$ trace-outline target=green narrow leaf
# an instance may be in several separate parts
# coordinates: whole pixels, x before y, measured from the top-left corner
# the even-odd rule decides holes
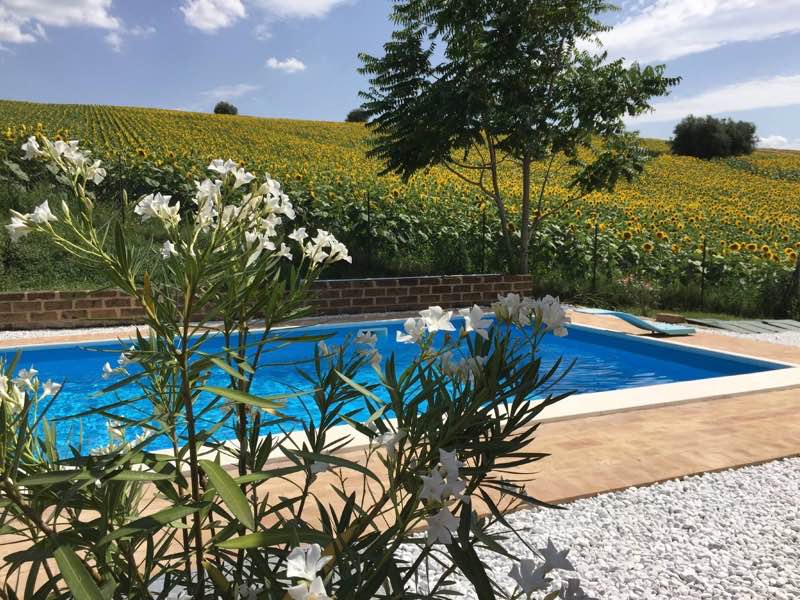
[[[232,389],[213,386],[201,386],[201,390],[223,397],[234,402],[258,407],[272,414],[277,414],[279,409],[284,407],[284,400],[291,398],[307,395],[310,392],[299,392],[260,397],[241,391]]]
[[[167,473],[160,473],[149,471],[137,471],[125,470],[109,478],[109,480],[118,481],[155,481],[174,480],[174,475]]]
[[[379,404],[385,404],[384,400],[380,398],[371,391],[365,387],[357,383],[340,372],[336,370],[336,374],[347,384],[355,390],[373,400]]]
[[[53,554],[63,578],[76,600],[104,600],[104,596],[94,580],[91,576],[82,562],[71,547],[64,545],[57,548]]]
[[[319,462],[333,465],[353,470],[361,473],[373,479],[382,485],[384,485],[380,478],[375,475],[370,469],[362,465],[346,459],[333,455],[325,455],[298,450],[292,450],[286,449],[285,453],[301,457],[314,462]]]
[[[262,547],[269,547],[278,545],[300,543],[317,543],[324,545],[330,543],[332,539],[330,535],[321,532],[310,530],[307,531],[292,529],[282,531],[260,532],[253,533],[224,541],[217,544],[217,547],[224,549],[248,549]]]
[[[218,464],[214,462],[206,460],[202,460],[198,462],[208,476],[210,481],[232,514],[247,528],[251,530],[255,530],[255,521],[247,499],[241,489],[227,472]]]
[[[44,486],[67,482],[73,480],[89,480],[94,478],[90,474],[80,470],[72,470],[68,471],[63,471],[53,472],[35,475],[20,480],[19,484],[27,487],[34,486],[44,485]]]
[[[208,357],[208,360],[216,366],[235,378],[246,382],[246,378],[238,371],[225,361],[219,358],[215,357]]]
[[[97,543],[98,548],[115,540],[132,536],[141,533],[155,531],[168,524],[190,515],[206,507],[209,503],[198,503],[185,506],[173,506],[142,518],[136,520],[116,530],[100,539]]]

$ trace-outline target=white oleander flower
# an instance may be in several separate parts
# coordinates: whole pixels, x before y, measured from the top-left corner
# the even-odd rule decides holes
[[[449,544],[452,542],[452,534],[457,530],[458,524],[458,520],[450,511],[446,506],[431,516],[427,517],[427,532],[426,545],[430,546],[438,542]]]
[[[457,451],[447,451],[439,448],[440,466],[444,471],[448,479],[457,479],[460,475],[460,468],[465,467],[464,463],[459,461],[457,455]]]
[[[435,503],[441,502],[444,498],[446,485],[443,477],[439,470],[435,469],[427,476],[421,476],[423,484],[420,493],[420,498]]]
[[[9,387],[8,394],[10,403],[14,412],[19,412],[24,408],[25,402],[25,394],[24,390],[20,387],[14,384]]]
[[[216,172],[223,176],[232,171],[238,170],[238,164],[231,160],[224,161],[221,159],[215,159],[207,166],[208,170]]]
[[[63,384],[53,382],[49,378],[44,384],[42,393],[40,399],[44,398],[48,396],[53,396],[57,394],[61,388]]]
[[[509,573],[509,577],[515,581],[525,596],[530,598],[532,594],[538,591],[548,590],[551,580],[545,576],[547,572],[544,565],[537,566],[534,560],[530,559],[522,559],[514,565]]]
[[[251,173],[247,172],[242,168],[240,168],[231,171],[235,178],[233,189],[237,189],[242,186],[248,184],[254,180],[256,176]]]
[[[287,591],[292,600],[333,600],[327,595],[322,578],[317,577],[309,584],[305,583],[289,588]]]
[[[376,346],[378,341],[377,335],[373,332],[367,330],[363,330],[359,332],[354,341],[355,343],[372,347]]]
[[[280,249],[278,250],[277,255],[290,261],[294,258],[291,252],[289,247],[285,243],[281,243]]]
[[[330,470],[331,466],[329,463],[314,461],[316,462],[312,462],[309,468],[312,476],[316,476],[317,474],[325,472]]]
[[[391,460],[395,460],[400,443],[407,433],[401,429],[400,430],[393,432],[392,431],[381,434],[373,438],[372,442],[384,448],[387,452],[387,457]]]
[[[471,332],[473,331],[488,341],[488,329],[492,323],[490,320],[484,320],[485,313],[483,311],[476,303],[472,308],[464,308],[459,310],[459,312],[464,318],[465,323],[464,328],[465,332]]]
[[[19,369],[17,376],[13,381],[17,386],[25,387],[35,392],[38,385],[34,385],[39,371],[32,367],[29,369]]]
[[[315,580],[319,572],[332,560],[332,556],[322,556],[322,550],[319,544],[315,543],[305,547],[296,547],[292,550],[287,558],[286,565],[286,576],[290,578],[296,578],[305,580],[310,582]]]
[[[180,220],[179,209],[180,211],[180,202],[173,205],[168,204],[172,196],[158,193],[147,195],[142,197],[134,208],[134,213],[141,216],[141,221],[144,222],[152,218],[157,218],[168,223],[177,224]]]
[[[87,179],[92,181],[95,185],[99,185],[103,182],[107,175],[106,169],[101,166],[102,164],[100,160],[96,160],[93,164],[89,165],[86,169],[86,173],[85,174]]]
[[[163,259],[166,260],[174,256],[178,255],[175,245],[171,241],[167,240],[163,243],[160,253]]]
[[[28,215],[24,215],[11,209],[11,222],[5,226],[8,232],[12,242],[16,242],[31,232],[31,229],[28,223],[30,216]]]
[[[124,368],[128,366],[137,362],[137,361],[133,359],[131,353],[137,349],[133,345],[129,347],[129,352],[122,352],[119,356],[117,363],[120,368]]]
[[[408,318],[404,324],[404,334],[399,331],[396,334],[396,341],[400,343],[418,343],[422,338],[425,332],[425,323],[423,319]]]
[[[427,309],[419,312],[429,333],[434,333],[440,331],[456,331],[451,321],[453,315],[453,311],[445,311],[439,306],[432,306]]]
[[[288,237],[293,240],[302,245],[305,239],[308,238],[305,227],[300,227],[292,232]]]
[[[112,368],[109,362],[107,362],[103,365],[102,374],[102,379],[106,380],[117,374],[126,374],[125,369],[120,367],[116,368]]]
[[[25,154],[23,158],[25,160],[30,160],[35,157],[41,156],[44,154],[39,145],[35,137],[36,136],[30,136],[26,142],[21,146],[21,149]]]
[[[221,191],[222,181],[217,179],[213,180],[206,178],[201,182],[195,181],[196,192],[194,199],[196,204],[199,204],[207,200],[215,201],[219,198]]]
[[[568,334],[566,324],[572,321],[566,314],[558,298],[548,295],[540,299],[532,302],[533,310],[537,320],[545,326],[547,331],[552,331],[555,336],[562,337]]]

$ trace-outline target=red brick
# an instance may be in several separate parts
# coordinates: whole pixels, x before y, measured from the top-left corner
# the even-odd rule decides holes
[[[136,307],[134,308],[120,308],[119,311],[121,317],[134,318],[144,318],[145,314],[144,310],[140,307]]]
[[[62,299],[70,299],[85,298],[90,297],[90,293],[85,291],[61,291],[58,296]]]
[[[351,299],[346,298],[342,299],[336,299],[329,301],[328,306],[332,308],[347,307],[352,305]]]
[[[102,299],[94,299],[89,298],[85,299],[77,299],[73,301],[74,308],[102,308],[104,300]]]
[[[29,313],[2,312],[0,315],[0,323],[7,324],[12,324],[20,322],[28,322]]]
[[[4,293],[0,294],[0,300],[5,302],[6,301],[17,301],[26,299],[26,295],[23,291],[22,293]]]
[[[63,319],[75,320],[78,319],[83,320],[88,318],[88,314],[87,310],[64,310],[60,312]]]
[[[434,293],[439,293],[446,294],[451,292],[453,288],[449,285],[435,285],[431,287],[431,292]]]
[[[52,311],[50,312],[39,312],[30,314],[30,320],[36,322],[46,321],[51,322],[58,322],[60,318],[59,312]]]
[[[58,292],[50,291],[35,291],[31,292],[27,292],[26,297],[29,300],[56,300],[58,297]]]
[[[44,301],[44,310],[50,310],[71,309],[73,305],[71,300],[54,300],[50,301]]]
[[[89,319],[96,320],[96,319],[119,318],[119,313],[117,309],[96,309],[89,311]]]
[[[387,290],[382,288],[376,288],[374,289],[370,289],[364,290],[364,297],[381,297],[386,296]]]
[[[24,301],[22,302],[14,302],[12,305],[12,312],[25,312],[42,311],[42,301]]]
[[[131,299],[128,297],[124,298],[120,298],[104,299],[104,305],[106,308],[125,307],[131,307]]]
[[[120,291],[111,289],[104,290],[98,290],[91,293],[92,297],[105,298],[115,298],[119,297],[124,296]]]

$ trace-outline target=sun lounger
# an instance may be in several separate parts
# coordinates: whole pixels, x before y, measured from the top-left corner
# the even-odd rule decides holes
[[[691,327],[680,325],[663,323],[646,320],[632,314],[624,312],[604,309],[579,307],[574,309],[576,312],[601,316],[612,316],[618,318],[635,327],[656,334],[668,336],[683,336],[695,334],[695,329]]]

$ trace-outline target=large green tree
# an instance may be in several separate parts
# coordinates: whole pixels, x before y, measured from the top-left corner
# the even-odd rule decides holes
[[[405,178],[422,169],[439,164],[484,193],[497,207],[510,270],[529,271],[529,242],[544,218],[593,191],[613,189],[620,177],[631,179],[642,171],[647,155],[625,127],[624,119],[648,111],[651,98],[665,95],[680,79],[665,77],[664,66],[626,65],[623,60],[610,61],[597,44],[597,34],[608,29],[597,17],[614,7],[602,0],[395,0],[392,17],[397,26],[381,57],[362,54],[361,72],[369,78],[370,88],[361,93],[374,135],[370,155],[385,160],[386,172],[396,172]],[[568,197],[546,203],[546,188],[555,168],[565,163],[556,159],[561,155],[571,166]],[[521,198],[508,198],[501,190],[498,170],[503,163],[516,165],[521,182]],[[519,223],[510,222],[508,203],[520,203]],[[531,169],[539,161],[545,169]],[[543,173],[535,182],[531,173]]]

